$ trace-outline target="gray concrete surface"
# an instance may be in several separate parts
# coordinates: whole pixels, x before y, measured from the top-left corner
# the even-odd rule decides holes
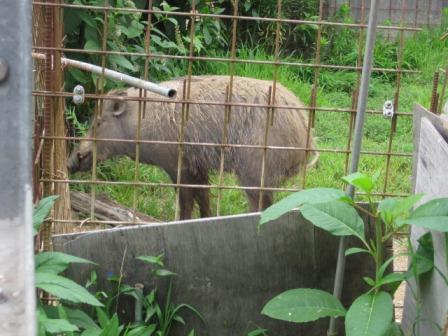
[[[274,222],[265,225],[257,232],[259,214],[253,214],[115,229],[79,234],[58,236],[54,237],[55,249],[96,261],[100,284],[104,284],[107,272],[118,273],[124,259],[124,282],[131,284],[143,282],[149,291],[153,282],[148,276],[148,269],[142,262],[134,260],[136,256],[164,253],[167,268],[178,274],[174,279],[174,301],[178,303],[190,303],[204,314],[207,323],[205,327],[193,319],[189,319],[189,324],[196,327],[199,335],[227,336],[232,335],[246,335],[247,331],[261,326],[270,330],[270,335],[279,336],[318,336],[325,335],[328,321],[300,325],[273,320],[259,314],[264,305],[269,299],[285,290],[301,287],[321,288],[331,292],[337,255],[338,239],[311,225],[301,218],[298,213],[291,213]],[[344,289],[344,301],[347,306],[353,297],[364,291],[365,287],[361,278],[369,274],[373,266],[365,255],[348,256],[348,261]],[[89,267],[75,267],[68,275],[83,284],[90,271]],[[132,306],[123,301],[119,312],[132,315]],[[182,329],[172,335],[187,335]],[[163,287],[166,283],[158,282]]]

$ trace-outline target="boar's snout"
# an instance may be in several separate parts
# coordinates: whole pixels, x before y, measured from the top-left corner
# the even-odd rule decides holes
[[[67,168],[70,173],[74,173],[80,171],[85,171],[90,169],[92,164],[92,153],[93,152],[89,151],[82,153],[82,152],[78,150],[74,150],[71,154],[68,160]]]

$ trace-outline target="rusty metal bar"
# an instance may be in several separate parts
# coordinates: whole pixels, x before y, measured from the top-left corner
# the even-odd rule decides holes
[[[445,75],[443,76],[445,76],[443,84],[442,89],[440,96],[440,100],[438,104],[438,114],[441,114],[442,112],[442,108],[445,106],[443,105],[446,93],[448,82],[448,68],[445,70],[440,71]]]
[[[52,50],[56,50],[74,53],[98,55],[104,54],[109,55],[134,56],[149,57],[156,59],[173,59],[193,61],[207,61],[224,63],[228,63],[232,62],[232,58],[218,57],[192,56],[186,56],[162,54],[151,54],[132,52],[105,51],[95,50],[89,50],[68,48],[46,47],[39,47],[35,46],[33,50],[40,50],[45,51]],[[251,64],[280,65],[301,67],[318,68],[337,70],[341,70],[362,71],[362,67],[337,65],[307,63],[278,61],[279,62],[265,60],[235,59],[234,63]],[[398,71],[397,69],[383,68],[372,68],[372,72],[394,73]],[[422,71],[402,69],[400,72],[410,74],[420,74]]]
[[[392,117],[387,150],[390,153],[392,149],[393,141],[398,121],[398,117],[395,113],[393,117]],[[404,59],[404,32],[400,31],[400,38],[398,55],[397,64],[398,69],[400,69],[403,63]],[[394,110],[398,112],[399,106],[400,95],[401,79],[401,74],[397,72],[396,87],[396,91],[394,99]],[[385,193],[387,189],[389,180],[389,176],[391,160],[392,156],[387,154],[386,161],[386,167],[384,183],[383,188],[383,193]],[[404,24],[404,14],[406,9],[404,0],[402,2],[402,6],[401,13],[400,24]]]
[[[245,148],[258,149],[281,150],[310,151],[339,154],[337,153],[344,153],[342,154],[350,153],[350,150],[342,149],[327,149],[323,148],[317,149],[313,149],[305,147],[290,147],[270,146],[243,144],[219,143],[215,143],[179,141],[149,140],[136,140],[112,138],[74,137],[42,136],[42,139],[55,140],[81,140],[102,142],[121,142],[125,143],[158,144],[171,145],[176,146],[180,145],[189,146],[222,147],[231,148]],[[412,153],[398,152],[387,152],[365,151],[361,151],[361,154],[370,155],[389,155],[405,157],[412,157]]]
[[[105,98],[112,99],[118,99],[132,101],[164,102],[169,103],[180,104],[187,103],[191,105],[202,105],[242,107],[269,108],[275,107],[273,105],[252,103],[232,102],[227,102],[205,101],[197,100],[177,99],[174,101],[160,98],[144,97],[125,97],[114,95],[85,94],[85,99],[101,99]],[[296,106],[276,105],[276,110],[287,109],[291,109],[307,111],[307,110],[312,109],[318,111],[343,113],[347,112],[352,113],[356,113],[356,109],[350,108],[323,107],[315,106],[302,107]],[[53,97],[62,96],[68,98],[73,97],[73,93],[64,92],[42,91],[33,91],[32,96],[44,96]],[[413,116],[412,112],[397,112],[398,115],[410,117]],[[378,110],[366,110],[366,113],[373,114],[382,114],[382,111]]]
[[[120,8],[116,7],[92,6],[88,5],[66,4],[67,3],[59,4],[55,4],[37,1],[33,1],[33,5],[38,6],[53,6],[77,9],[83,9],[95,11],[102,11],[104,10],[118,12],[141,13],[148,14],[150,13],[177,16],[183,16],[195,18],[205,17],[223,19],[235,19],[251,21],[266,22],[277,22],[293,24],[306,24],[304,25],[312,24],[317,25],[340,26],[355,28],[367,28],[367,25],[344,23],[325,21],[300,20],[294,19],[283,19],[262,17],[240,16],[217,14],[213,14],[185,12],[170,12],[161,10],[145,9]],[[382,25],[378,25],[377,29],[393,30],[421,31],[421,28],[411,27],[403,27]]]
[[[146,110],[147,101],[139,101],[138,106],[138,116],[136,136],[136,140],[141,140],[141,122]],[[145,53],[149,54],[150,52],[151,31],[152,15],[148,13],[147,22],[147,27],[145,33]],[[138,182],[140,178],[140,143],[138,142],[135,144],[136,148],[134,181]],[[136,186],[133,193],[133,222],[136,223],[137,219],[136,212],[137,214],[139,189]],[[149,71],[149,57],[146,57],[144,65],[144,72],[143,77],[145,81],[147,80]],[[142,92],[142,89],[139,89],[139,97],[146,97],[147,91]],[[152,0],[148,0],[148,8],[152,8]]]
[[[308,115],[306,147],[310,147],[311,140],[312,134],[312,127],[314,127],[315,114],[316,110],[314,109],[310,109]],[[319,79],[320,72],[320,68],[314,68],[314,80],[311,95],[311,105],[316,107],[317,103],[317,94]],[[316,48],[315,63],[317,64],[321,63],[321,46],[322,26],[318,26],[316,44]],[[303,168],[302,186],[303,190],[306,186],[307,168],[306,163]],[[319,5],[319,20],[322,20],[323,16],[323,8],[324,0],[320,0]],[[308,152],[305,152],[305,162],[308,162]]]
[[[91,182],[96,181],[97,177],[97,141],[96,136],[97,122],[102,113],[103,100],[101,97],[95,105],[95,111],[93,120],[92,135],[93,140],[92,157]],[[101,64],[102,72],[98,78],[96,82],[95,89],[97,95],[99,90],[101,95],[104,94],[104,85],[105,73],[106,57],[104,53],[101,57]],[[108,12],[105,8],[103,14],[102,49],[104,52],[107,48],[108,18]],[[95,218],[95,205],[96,191],[95,184],[93,184],[91,190],[91,219]],[[108,5],[108,0],[105,0],[105,5]]]
[[[230,64],[229,73],[230,77],[229,79],[229,83],[226,89],[226,95],[225,100],[228,104],[232,102],[233,92],[233,85],[235,69],[236,50],[237,28],[238,20],[233,18],[232,27],[231,58],[232,60]],[[226,105],[224,111],[224,118],[222,138],[221,142],[225,145],[228,141],[228,126],[230,121],[231,115],[232,105]],[[218,183],[221,187],[223,185],[223,181],[225,160],[225,151],[226,147],[222,146],[220,149],[220,163]],[[216,211],[217,216],[220,216],[222,193],[222,188],[218,189]],[[234,16],[237,16],[238,12],[238,8],[239,0],[235,0],[233,3],[234,9]]]
[[[363,58],[362,56],[364,44],[364,29],[360,29],[358,37],[358,51],[357,66],[362,66],[363,62]],[[353,92],[352,97],[352,109],[356,109],[358,102],[358,98],[361,79],[361,73],[357,72],[356,86]],[[355,113],[350,113],[349,128],[347,144],[347,150],[351,149],[355,118]],[[361,6],[360,17],[360,22],[364,23],[366,18],[365,14],[366,11],[365,0],[362,0]],[[348,174],[350,155],[348,152],[345,159],[345,165],[344,170],[345,174]]]
[[[434,113],[437,113],[438,109],[438,91],[440,72],[438,71],[437,70],[434,74],[433,81],[432,93],[430,107],[430,111]]]
[[[54,183],[79,184],[89,185],[90,184],[101,185],[145,187],[167,187],[180,188],[182,187],[196,189],[216,189],[220,188],[232,190],[232,189],[236,190],[273,191],[295,192],[301,190],[297,188],[269,187],[260,187],[233,185],[226,185],[220,186],[216,184],[206,185],[202,184],[166,183],[138,182],[128,181],[110,181],[96,180],[94,183],[90,180],[50,179],[42,179],[42,182]],[[405,197],[410,195],[406,193],[371,193],[372,196],[390,196]],[[366,195],[361,192],[357,192],[356,195]]]

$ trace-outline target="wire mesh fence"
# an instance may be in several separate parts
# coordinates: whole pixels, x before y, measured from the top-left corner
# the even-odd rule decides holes
[[[289,1],[276,0],[270,13],[248,2],[223,3],[210,1],[185,3],[152,1],[55,1],[33,1],[35,29],[34,49],[35,65],[41,79],[32,94],[36,98],[35,159],[35,189],[45,194],[60,194],[64,201],[48,226],[45,241],[52,231],[60,232],[87,223],[99,225],[125,225],[138,223],[143,212],[161,220],[228,214],[262,209],[289,192],[316,186],[343,187],[339,178],[347,173],[358,94],[369,1],[351,2],[334,11],[332,2],[317,1],[308,13],[293,10]],[[406,195],[410,191],[409,178],[412,162],[410,105],[401,102],[408,93],[402,91],[402,79],[420,73],[408,62],[403,62],[407,35],[422,30],[407,19],[410,13],[419,12],[419,1],[393,1],[393,12],[400,12],[399,19],[381,24],[378,28],[382,36],[390,38],[392,31],[395,39],[385,54],[385,62],[374,62],[373,77],[390,82],[383,100],[369,103],[366,140],[362,151],[361,166],[371,171],[381,170],[379,187],[374,193],[377,197]],[[161,83],[175,87],[178,96],[170,99],[141,89],[110,91],[124,85],[105,78],[107,67],[147,80],[177,79]],[[96,202],[104,192],[132,213],[128,220],[112,220],[98,216]],[[135,124],[131,133],[112,131],[117,124],[104,128],[108,112],[119,112],[121,105],[132,108]],[[90,199],[88,210],[74,219],[70,210],[70,189],[87,192]],[[67,168],[69,151],[89,157],[88,173],[69,174]],[[105,70],[100,74],[92,74],[62,65],[62,57],[93,63]],[[303,122],[303,129],[295,141],[274,140],[276,136],[294,129],[286,115],[294,115]],[[72,104],[74,84],[82,84],[86,92],[84,105]],[[114,146],[131,158],[104,162],[105,152]],[[391,99],[394,114],[385,119],[382,102]],[[221,75],[219,82],[203,82],[201,75]],[[317,153],[321,154],[318,166],[307,167]],[[242,82],[241,76],[259,78],[264,82]],[[165,118],[176,125],[171,130],[159,120]],[[158,123],[158,132],[151,132],[148,123]],[[292,98],[288,101],[283,97],[290,94],[297,96],[305,105]],[[286,157],[294,163],[287,167],[279,160]],[[89,147],[87,153],[81,153],[76,144]],[[345,46],[338,43],[340,36],[345,36]],[[199,85],[205,85],[201,95],[197,94]],[[147,168],[148,163],[163,169]],[[327,94],[331,85],[331,91],[344,94]],[[328,57],[336,51],[340,57]],[[339,79],[331,84],[332,75]],[[240,131],[248,136],[235,136]],[[163,115],[153,114],[157,108]],[[349,51],[350,57],[341,57]],[[192,208],[195,201],[199,209]]]

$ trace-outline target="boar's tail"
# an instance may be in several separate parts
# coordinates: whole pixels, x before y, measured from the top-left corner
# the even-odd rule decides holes
[[[311,161],[307,165],[307,170],[317,165],[318,162],[320,157],[320,153],[317,151],[313,151],[314,155],[314,156]]]

